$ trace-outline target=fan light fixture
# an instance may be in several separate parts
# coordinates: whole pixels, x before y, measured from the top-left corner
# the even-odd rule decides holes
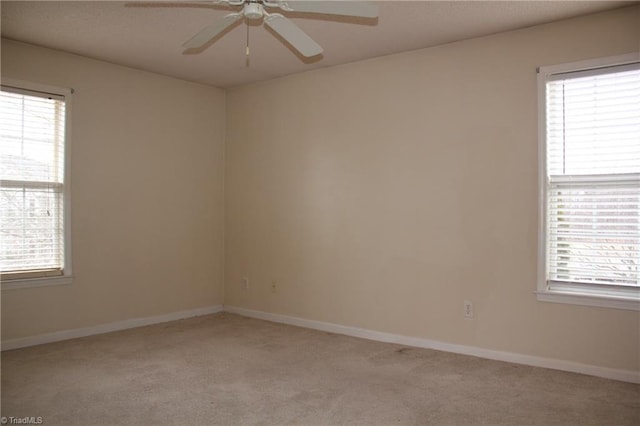
[[[244,16],[248,19],[255,20],[261,19],[264,15],[264,8],[262,4],[258,3],[247,3],[244,7],[243,12]]]

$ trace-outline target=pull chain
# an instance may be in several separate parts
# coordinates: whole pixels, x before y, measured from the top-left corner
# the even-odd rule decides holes
[[[246,29],[247,27],[246,38],[246,67],[249,67],[250,65],[250,57],[249,38],[249,25],[247,22]]]

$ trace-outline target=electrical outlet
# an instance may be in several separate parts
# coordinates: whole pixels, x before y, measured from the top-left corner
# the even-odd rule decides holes
[[[249,288],[249,278],[247,277],[243,277],[242,280],[243,289],[246,290],[250,289]]]
[[[276,281],[273,281],[271,286],[271,290],[274,295],[277,291]]]
[[[473,305],[471,301],[467,300],[465,300],[464,303],[464,317],[468,319],[474,318],[473,317]]]

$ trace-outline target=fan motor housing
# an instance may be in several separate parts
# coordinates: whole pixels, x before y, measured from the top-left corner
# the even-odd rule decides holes
[[[244,10],[244,16],[249,19],[253,19],[253,20],[262,18],[264,14],[263,5],[259,3],[249,3],[245,5]]]

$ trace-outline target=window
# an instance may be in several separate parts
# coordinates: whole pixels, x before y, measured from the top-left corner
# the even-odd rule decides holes
[[[640,310],[640,59],[637,54],[623,57],[541,68],[539,74],[539,92],[541,108],[540,162],[541,166],[540,197],[540,250],[538,296],[540,300]]]
[[[0,94],[0,270],[3,289],[53,284],[69,283],[71,276],[71,255],[70,251],[68,171],[68,119],[70,108],[70,91],[3,79]]]

